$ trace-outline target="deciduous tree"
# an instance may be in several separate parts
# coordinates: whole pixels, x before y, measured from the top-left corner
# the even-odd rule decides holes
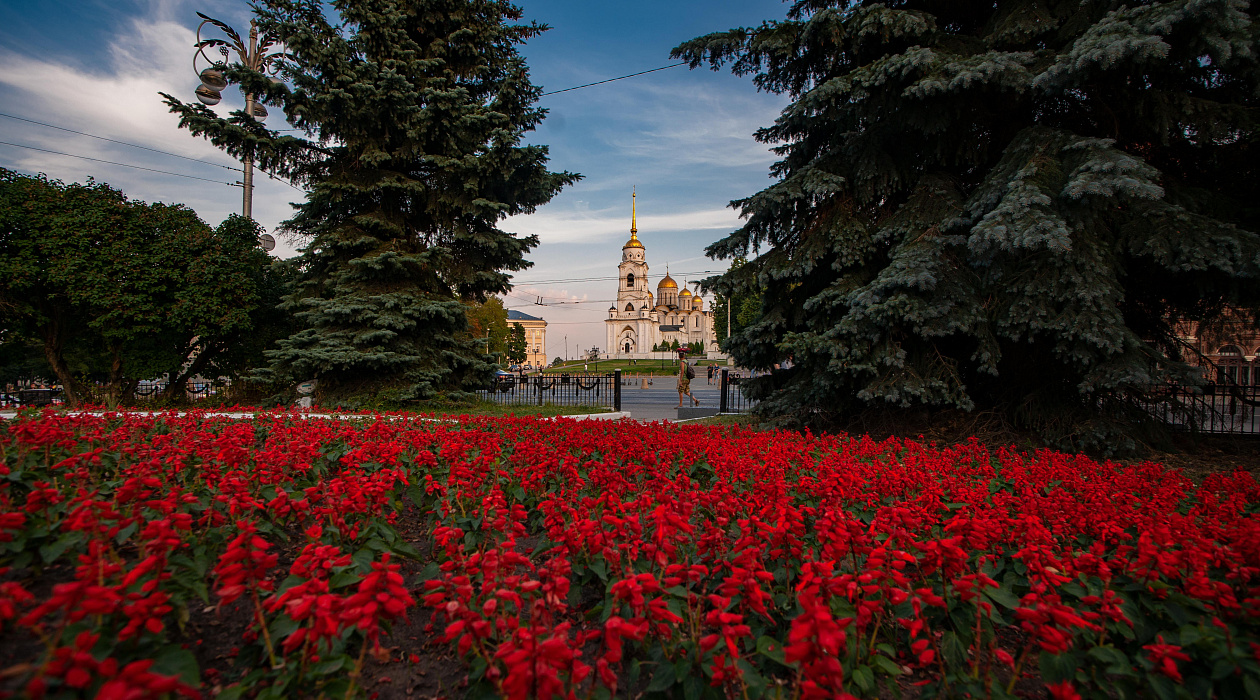
[[[45,361],[62,385],[71,406],[95,397],[114,405],[127,399],[138,382],[165,374],[177,385],[200,372],[217,376],[237,372],[260,358],[239,351],[238,346],[258,331],[259,314],[265,313],[263,295],[271,260],[258,244],[258,227],[251,221],[234,215],[213,229],[186,207],[128,200],[123,193],[99,183],[71,184],[0,170],[0,309],[7,342],[35,341],[41,344]],[[105,380],[103,393],[82,381],[89,372]]]
[[[506,356],[509,362],[515,364],[519,364],[526,361],[528,348],[526,336],[523,326],[519,323],[513,323],[506,342]]]

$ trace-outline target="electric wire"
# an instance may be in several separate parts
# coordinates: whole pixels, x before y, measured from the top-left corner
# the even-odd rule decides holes
[[[22,117],[0,112],[0,116],[49,128],[85,136],[109,142],[145,150],[160,154],[192,161],[202,164],[214,166],[241,173],[242,169],[202,160],[133,143],[113,139],[89,133],[75,130]]]
[[[237,168],[164,151],[141,145],[118,140],[12,115],[0,112],[0,116],[89,137],[109,142],[141,149],[164,155],[180,158],[202,164],[215,166],[235,172],[243,172],[243,168]],[[70,154],[45,151],[52,153],[130,167],[192,178],[196,177],[151,169],[137,166]],[[269,179],[282,183],[299,192],[306,193],[306,191],[258,166],[259,171],[267,175]],[[33,147],[3,142],[8,145],[37,150],[45,150]],[[232,186],[244,186],[238,183],[223,183]],[[221,182],[214,180],[206,180],[212,182]]]
[[[108,164],[142,170],[151,172],[227,185],[233,187],[241,187],[241,183],[231,183],[190,175],[112,161],[80,155],[67,153],[26,145],[0,141],[0,145],[4,145],[63,156],[76,158]]]
[[[620,276],[603,276],[579,278],[546,279],[542,280],[518,280],[513,282],[514,285],[550,284],[607,281],[619,280]],[[687,277],[705,274],[715,274],[709,270],[698,271],[680,272],[678,276]],[[674,274],[670,272],[671,278]]]
[[[678,63],[647,70],[577,86],[541,93],[541,96],[553,95],[594,86],[646,74],[686,65],[686,63]]]

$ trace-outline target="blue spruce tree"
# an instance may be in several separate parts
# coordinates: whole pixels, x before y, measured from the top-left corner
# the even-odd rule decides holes
[[[309,194],[285,228],[307,242],[300,260],[304,276],[286,305],[302,329],[280,342],[271,355],[275,370],[296,379],[317,378],[324,401],[386,394],[401,401],[470,388],[487,380],[491,371],[468,332],[464,305],[510,289],[510,273],[528,267],[524,255],[538,243],[535,236],[518,237],[497,228],[504,216],[532,212],[578,176],[547,171],[547,147],[522,145],[522,137],[546,116],[517,45],[547,29],[543,25],[519,23],[521,11],[509,2],[490,0],[261,0],[255,7],[261,32],[282,39],[287,56],[282,84],[238,66],[228,76],[281,110],[302,136],[272,131],[241,111],[224,120],[205,108],[165,97],[183,126],[239,157],[253,157],[262,168],[307,186]]]
[[[760,316],[726,344],[741,365],[765,369],[789,354],[795,365],[751,384],[766,414],[833,424],[876,410],[946,407],[964,411],[993,410],[1064,448],[1123,449],[1141,417],[1126,401],[1131,392],[1160,382],[1192,380],[1173,327],[1177,319],[1210,319],[1231,305],[1253,307],[1260,303],[1256,108],[1260,87],[1255,10],[1244,2],[1115,2],[1096,0],[999,0],[995,3],[802,0],[792,5],[785,20],[700,37],[674,49],[675,57],[752,76],[757,88],[789,95],[793,102],[756,137],[776,148],[775,185],[736,203],[746,225],[707,249],[716,259],[761,254],[710,283],[723,297],[762,292]]]

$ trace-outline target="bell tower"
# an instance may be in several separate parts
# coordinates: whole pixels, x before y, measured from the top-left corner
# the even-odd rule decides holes
[[[631,237],[624,245],[622,251],[622,261],[619,266],[619,278],[617,300],[617,307],[623,310],[632,303],[636,311],[646,302],[649,292],[647,276],[649,268],[645,259],[645,248],[637,236],[637,192],[632,192],[632,212]]]
[[[655,342],[653,302],[648,280],[649,267],[646,261],[644,244],[637,237],[637,191],[632,191],[632,210],[630,238],[623,246],[618,278],[618,288],[616,298],[606,320],[607,332],[607,346],[612,354],[635,354],[649,351]]]

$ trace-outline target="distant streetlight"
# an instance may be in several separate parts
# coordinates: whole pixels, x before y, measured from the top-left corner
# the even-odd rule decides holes
[[[208,106],[217,105],[221,99],[221,93],[229,84],[226,74],[232,54],[236,55],[235,64],[269,76],[273,82],[279,82],[277,75],[281,67],[280,61],[287,54],[268,50],[279,42],[275,39],[265,34],[260,38],[256,22],[251,20],[247,45],[236,31],[227,24],[197,12],[202,21],[197,30],[196,52],[193,58],[193,67],[202,83],[194,90],[198,100]],[[252,219],[253,161],[251,152],[243,160],[243,216]],[[261,121],[267,117],[267,108],[256,102],[254,93],[245,93],[246,114]],[[208,23],[219,30],[230,40],[215,38],[202,38],[202,31]],[[216,60],[206,54],[206,48],[216,48],[221,58]],[[199,60],[208,65],[199,70]]]

